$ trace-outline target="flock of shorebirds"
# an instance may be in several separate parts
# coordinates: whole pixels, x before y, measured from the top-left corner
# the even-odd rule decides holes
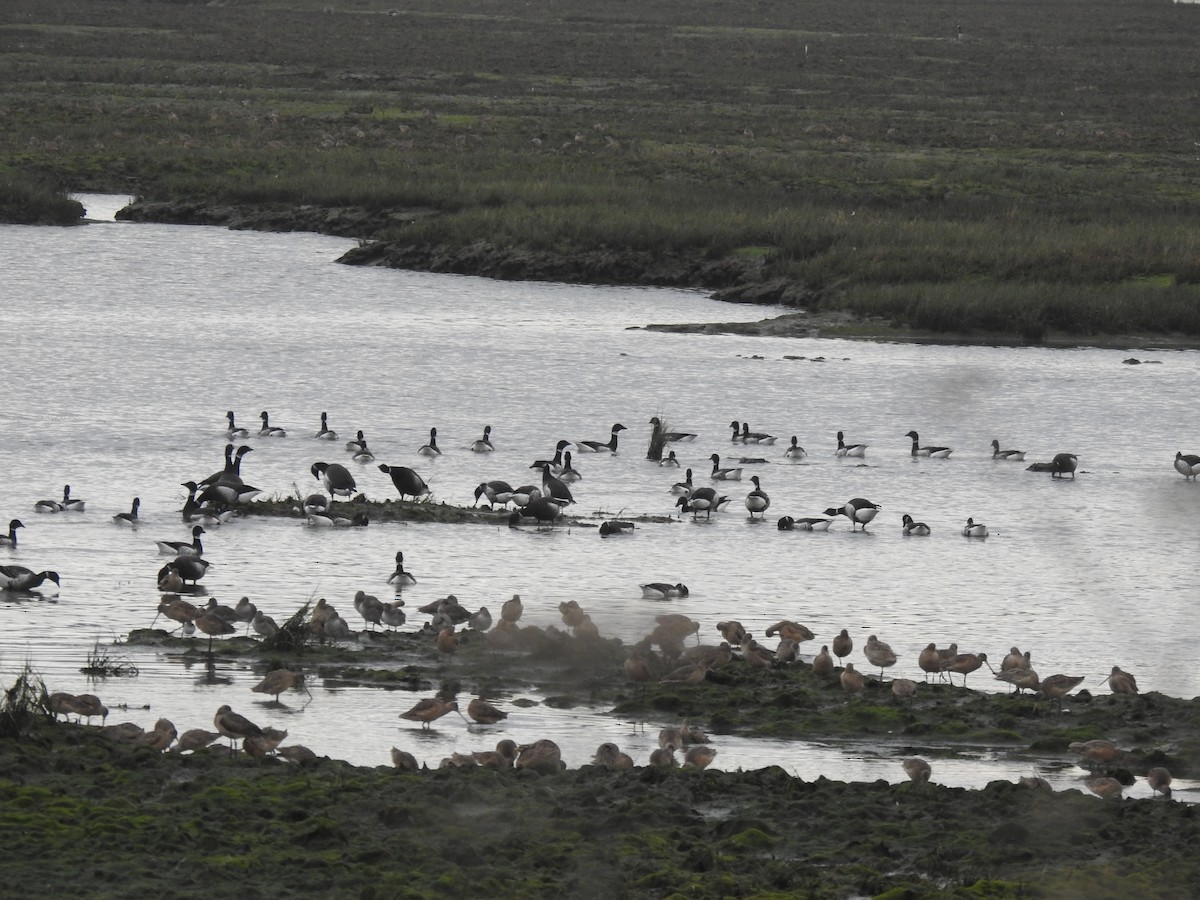
[[[202,534],[237,515],[238,508],[263,492],[242,480],[241,463],[253,447],[233,443],[252,436],[229,411],[224,467],[206,478],[183,482],[189,493],[181,513],[191,526],[192,541],[155,541],[160,552],[173,558],[158,571],[158,585],[164,594],[158,610],[188,632],[216,636],[234,634],[240,623],[267,639],[279,626],[245,597],[234,607],[223,607],[213,598],[200,607],[181,597],[201,580],[210,564],[203,558]],[[778,667],[798,660],[800,644],[815,637],[803,624],[784,620],[766,630],[766,637],[780,637],[774,650],[760,644],[735,620],[717,624],[724,640],[717,646],[684,647],[684,639],[699,631],[699,624],[685,616],[661,615],[656,630],[634,645],[624,669],[632,682],[698,683],[735,658],[755,667]],[[552,524],[574,500],[569,485],[581,479],[570,453],[616,453],[623,425],[616,423],[606,441],[559,441],[551,458],[535,460],[530,468],[541,470],[540,484],[513,486],[499,480],[480,483],[474,501],[511,509],[509,525]],[[224,736],[254,756],[276,755],[299,762],[312,756],[306,748],[279,746],[288,733],[260,727],[222,705],[214,718],[215,733],[198,728],[177,736],[172,724],[162,719],[151,733],[128,725],[123,738],[163,748],[196,749]],[[422,628],[445,654],[456,650],[462,624],[500,646],[512,643],[521,613],[520,597],[506,602],[495,628],[486,607],[474,612],[462,608],[452,595],[421,608],[431,618]],[[365,515],[344,517],[332,511],[335,499],[360,496],[356,479],[345,464],[319,461],[310,470],[329,496],[315,492],[298,501],[298,511],[311,526],[366,526]],[[493,750],[448,758],[443,764],[561,769],[561,754],[550,740],[522,746],[505,739]],[[1032,668],[1030,655],[1013,647],[993,676],[1020,691],[1036,692],[1058,703],[1085,679],[1081,676],[1053,675],[1042,679]],[[854,644],[845,629],[811,661],[814,675],[837,679],[847,695],[863,691],[867,678],[847,659]],[[715,754],[700,731],[685,725],[664,731],[651,765],[674,765],[676,751],[685,752],[684,764],[703,768]],[[940,650],[931,642],[917,657],[924,678],[969,674],[991,664],[984,653],[959,653],[956,644]],[[820,516],[779,518],[779,530],[825,530],[840,515],[864,531],[882,507],[863,498],[854,498]],[[693,471],[687,468],[685,479],[671,486],[681,512],[709,516],[731,502],[713,487],[693,485]],[[358,590],[353,605],[368,626],[397,628],[406,622],[403,599],[385,602]],[[309,625],[322,640],[348,640],[354,631],[323,598],[312,613]],[[0,567],[0,589],[29,592],[60,578],[54,571],[35,572],[12,565]],[[404,466],[379,464],[402,498],[418,500],[430,491],[418,471]],[[96,697],[50,694],[51,711],[87,719],[108,714]],[[655,417],[650,420],[664,467],[682,467],[670,445],[692,443],[697,434],[667,431]],[[462,715],[454,700],[430,697],[399,716],[426,726],[451,711]],[[275,696],[304,686],[300,674],[283,668],[268,674],[253,690]],[[733,467],[713,453],[711,482],[740,481],[745,467],[768,461],[740,455]],[[577,638],[597,633],[590,618],[574,601],[559,605],[564,622]],[[898,660],[891,647],[871,634],[861,652],[882,674]],[[766,448],[777,438],[735,421],[731,423],[731,444]],[[1059,453],[1047,462],[1031,464],[1028,469],[1073,478],[1079,461],[1075,454]],[[765,515],[771,500],[755,475],[744,503],[751,518]],[[59,499],[36,501],[38,512],[83,511],[85,501],[72,497],[69,484]],[[495,724],[507,716],[480,697],[470,702],[467,712],[473,722]],[[689,595],[685,584],[649,583],[641,586],[645,597],[664,599]],[[353,463],[371,463],[375,458],[362,431],[344,445]],[[1114,666],[1106,679],[1114,693],[1137,694],[1135,677]],[[917,431],[909,431],[912,455],[947,459],[953,448],[922,444]],[[596,765],[633,765],[613,744],[603,744],[595,754]],[[389,581],[398,591],[416,582],[399,551]],[[1200,456],[1177,454],[1174,467],[1189,480],[1200,476]],[[835,457],[864,458],[868,447],[850,442],[838,431]],[[894,677],[890,690],[902,702],[917,694],[917,681]],[[915,782],[929,780],[928,762],[906,759],[904,769]],[[610,519],[598,529],[602,538],[631,532],[633,523]],[[495,449],[489,425],[468,449],[485,455]],[[1023,462],[1025,454],[992,442],[994,460]],[[904,514],[901,527],[904,535],[928,535],[930,527]],[[129,510],[112,516],[116,524],[137,525],[140,501],[135,497]],[[435,427],[416,454],[428,458],[441,455]],[[257,437],[286,437],[263,411]],[[969,518],[961,532],[966,537],[987,537],[988,527]],[[782,456],[793,461],[808,457],[794,436]],[[0,543],[15,547],[21,522],[14,518]],[[411,755],[394,748],[393,761],[399,769],[415,768]],[[340,440],[321,412],[318,440]],[[1152,788],[1169,796],[1170,775],[1156,772]],[[1109,797],[1114,790],[1106,785],[1092,790]]]

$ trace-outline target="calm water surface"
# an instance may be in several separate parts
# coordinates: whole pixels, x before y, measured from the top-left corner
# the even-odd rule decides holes
[[[121,719],[148,726],[164,714],[180,728],[211,727],[212,712],[224,702],[323,754],[383,766],[394,744],[433,764],[451,751],[488,748],[501,738],[555,737],[570,765],[582,764],[607,739],[644,761],[664,720],[638,729],[599,710],[552,710],[532,689],[502,728],[468,730],[453,716],[427,735],[396,718],[422,694],[312,683],[313,698],[293,694],[279,710],[248,690],[259,676],[240,663],[219,658],[211,672],[145,648],[116,648],[140,668],[139,677],[89,684],[79,670],[91,648],[149,624],[156,606],[157,539],[186,540],[180,482],[221,469],[226,409],[255,432],[263,409],[288,438],[252,438],[242,474],[269,495],[314,491],[313,461],[347,462],[342,445],[313,440],[323,410],[345,440],[363,428],[379,462],[417,467],[441,501],[466,505],[481,480],[535,481],[528,463],[551,453],[557,440],[606,439],[613,422],[626,424],[617,456],[576,454],[578,514],[670,515],[679,472],[644,460],[652,414],[700,437],[675,451],[705,485],[714,451],[728,464],[749,455],[772,501],[765,523],[750,522],[743,504],[749,482],[719,485],[733,502],[711,521],[640,525],[633,538],[602,541],[587,527],[540,533],[505,528],[373,524],[367,529],[313,529],[290,520],[237,521],[205,535],[208,594],[230,604],[244,594],[281,622],[311,597],[324,596],[355,626],[354,591],[384,594],[397,549],[420,582],[404,594],[410,608],[453,592],[470,609],[522,594],[526,624],[559,625],[558,603],[578,599],[604,634],[633,642],[666,610],[699,619],[705,642],[719,640],[714,623],[736,617],[754,634],[783,617],[804,621],[818,636],[809,656],[845,626],[860,647],[873,632],[899,653],[895,676],[918,678],[917,653],[930,640],[1001,658],[1012,643],[1031,651],[1038,671],[1086,675],[1083,687],[1102,694],[1112,664],[1135,672],[1142,688],[1192,698],[1200,683],[1191,655],[1200,488],[1173,471],[1174,452],[1200,450],[1194,409],[1200,354],[1139,351],[1147,365],[1123,365],[1130,352],[913,346],[820,340],[662,334],[639,329],[647,323],[757,320],[773,310],[719,304],[696,292],[515,283],[336,265],[350,242],[336,238],[103,222],[73,229],[0,228],[6,263],[8,346],[0,365],[6,390],[0,446],[11,473],[0,484],[0,519],[22,518],[17,549],[0,548],[0,561],[60,572],[63,586],[37,600],[3,597],[0,672],[8,680],[28,660],[54,690],[98,692]],[[902,780],[894,753],[933,749],[747,740],[720,735],[716,764],[728,769],[777,763],[804,777]],[[860,495],[884,506],[867,535],[838,524],[826,535],[776,531],[778,515],[811,515]],[[934,780],[969,787],[1030,772],[1032,763],[989,753],[936,760]],[[1023,470],[1063,450],[1080,455],[1078,479],[1059,481]],[[65,482],[88,503],[86,513],[36,514],[35,500],[58,497]],[[729,441],[732,418],[780,437],[774,446],[746,447]],[[389,478],[368,464],[354,469],[361,490],[374,499],[395,496]],[[668,603],[644,601],[638,584],[684,581],[692,596]],[[955,447],[952,459],[913,459],[905,433],[912,428],[927,442]],[[863,461],[834,458],[836,431],[870,447]],[[1062,786],[1078,785],[1079,769],[1047,759],[1038,768]],[[1026,464],[992,461],[991,439],[1028,451]],[[905,511],[933,526],[930,538],[903,538],[899,525]],[[110,518],[141,497],[141,527],[121,530]],[[490,423],[497,452],[481,457],[466,448]],[[415,454],[433,426],[444,454],[432,463]],[[968,515],[991,527],[988,540],[965,539],[959,532]],[[90,216],[109,219],[119,199],[87,196]],[[801,464],[782,458],[791,434],[810,452]]]

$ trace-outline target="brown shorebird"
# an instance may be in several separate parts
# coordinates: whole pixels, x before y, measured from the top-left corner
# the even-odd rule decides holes
[[[814,659],[812,665],[812,670],[813,674],[819,677],[826,677],[832,673],[834,669],[834,662],[827,645],[823,645],[820,651]]]
[[[523,613],[523,604],[519,595],[515,593],[510,600],[504,602],[501,609],[501,622],[515,623],[520,619]]]
[[[712,669],[726,665],[734,659],[729,642],[723,641],[718,646],[708,645],[701,645],[685,649],[681,655],[680,660],[686,663],[695,663],[705,665]]]
[[[583,623],[586,615],[584,611],[578,602],[574,600],[569,600],[559,604],[560,615],[563,622],[573,633],[577,627]]]
[[[710,667],[702,664],[688,663],[673,670],[659,679],[659,683],[670,684],[697,684],[705,680]]]
[[[783,620],[765,629],[765,636],[771,637],[777,634],[782,638],[791,640],[800,643],[814,639],[815,635],[805,626],[791,620]]]
[[[1062,698],[1081,683],[1085,676],[1069,676],[1061,674],[1056,674],[1041,680],[1040,691],[1047,697],[1057,701],[1060,713],[1062,710]]]
[[[271,671],[257,684],[250,689],[255,692],[274,695],[274,703],[279,704],[279,695],[288,690],[298,687],[303,687],[306,693],[310,693],[303,683],[303,676],[299,673],[285,668]]]
[[[198,630],[209,636],[208,653],[212,654],[212,640],[214,636],[224,636],[235,632],[236,628],[226,620],[215,614],[202,610],[200,615],[194,619],[193,623]]]
[[[230,740],[230,748],[233,749],[235,740],[263,736],[263,730],[258,726],[244,717],[232,711],[230,705],[221,705],[214,716],[214,725],[219,733]]]
[[[863,650],[865,656],[872,665],[880,667],[880,680],[883,680],[883,669],[896,663],[897,658],[889,644],[879,641],[873,633],[868,638]]]
[[[438,632],[436,640],[437,649],[444,654],[452,654],[457,651],[459,644],[459,640],[452,625],[447,625]]]
[[[276,751],[276,755],[288,761],[301,766],[314,762],[317,758],[316,754],[310,749],[302,745],[297,744],[284,747],[278,747]]]
[[[912,782],[919,784],[923,784],[928,783],[931,773],[931,766],[926,760],[917,757],[903,759],[902,765],[904,770]]]
[[[682,728],[681,726],[670,726],[661,729],[658,738],[658,745],[662,750],[668,747],[675,748],[682,747],[684,742]]]
[[[175,752],[184,752],[197,750],[206,747],[221,736],[219,733],[197,728],[186,731],[179,737],[175,747]]]
[[[740,647],[747,638],[747,632],[743,625],[739,621],[733,620],[718,622],[716,626],[725,640],[732,646],[736,646]]]
[[[1139,692],[1135,677],[1131,674],[1122,670],[1118,666],[1113,666],[1111,673],[1105,680],[1109,682],[1111,689],[1114,694],[1122,694],[1135,695]]]
[[[508,714],[480,698],[474,698],[468,704],[467,713],[470,718],[477,723],[484,724],[494,724],[506,718]]]
[[[391,758],[394,767],[402,771],[416,772],[420,770],[420,766],[414,756],[410,753],[393,747],[391,750]]]
[[[793,662],[798,658],[800,645],[797,641],[787,638],[782,638],[775,650],[775,662],[778,666]]]
[[[920,653],[918,659],[919,668],[925,673],[925,680],[928,681],[929,674],[938,674],[941,678],[942,668],[942,661],[940,655],[934,642],[930,642]]]
[[[1123,785],[1115,778],[1107,776],[1093,776],[1086,779],[1085,783],[1089,790],[1104,799],[1120,799],[1122,795]]]
[[[173,723],[165,718],[160,718],[156,722],[153,730],[145,732],[136,742],[157,751],[164,751],[174,742],[177,735],[177,731]]]
[[[81,694],[74,697],[74,712],[82,719],[87,719],[89,724],[92,717],[99,716],[104,721],[109,713],[108,709],[95,694]]]
[[[953,673],[963,674],[963,685],[965,688],[966,676],[970,673],[975,671],[985,664],[992,668],[987,662],[987,657],[985,653],[971,654],[959,654],[952,659],[942,664],[942,671],[948,674]]]
[[[1000,672],[994,678],[1014,685],[1017,695],[1023,690],[1037,691],[1040,686],[1040,679],[1037,673],[1031,669],[1023,668],[1018,668]]]
[[[593,765],[602,766],[608,768],[633,768],[633,760],[629,755],[622,752],[615,743],[607,742],[599,746],[593,758]]]
[[[715,749],[702,745],[690,747],[686,754],[683,765],[687,768],[704,769],[713,761],[717,752]]]
[[[1069,744],[1069,750],[1083,756],[1090,764],[1106,765],[1112,762],[1120,755],[1120,751],[1115,743],[1104,739],[1096,739],[1083,742],[1074,742]]]
[[[477,764],[486,768],[501,769],[512,769],[518,754],[517,743],[507,738],[498,742],[495,749],[491,751],[476,751],[472,755]]]
[[[1011,669],[1031,667],[1029,651],[1022,653],[1017,646],[1013,646],[1001,662],[1000,671],[1007,671]]]
[[[661,747],[651,752],[648,763],[652,766],[664,768],[670,768],[675,766],[676,762],[674,755],[675,748],[672,744],[665,747]]]
[[[1153,767],[1146,774],[1146,780],[1152,790],[1156,794],[1161,792],[1164,798],[1171,799],[1171,790],[1172,776],[1168,769],[1164,767]]]
[[[427,698],[420,701],[407,711],[400,714],[400,717],[409,720],[421,722],[423,729],[428,729],[433,721],[451,712],[459,712],[457,703],[453,701],[447,701],[440,698]]]
[[[847,629],[843,628],[837,636],[832,641],[832,649],[835,656],[841,661],[853,651],[853,641],[848,634]]]
[[[862,691],[864,687],[864,680],[863,675],[855,670],[852,663],[846,663],[844,668],[840,676],[840,682],[843,689],[846,693],[854,694]]]
[[[514,763],[515,768],[530,769],[541,774],[556,774],[566,768],[561,758],[561,750],[555,742],[547,739],[542,739],[529,744],[518,746],[519,754]]]
[[[65,719],[69,720],[71,714],[76,712],[75,705],[75,695],[64,692],[55,692],[48,695],[46,702],[46,706],[52,713],[56,720],[59,715],[63,715]]]
[[[892,693],[899,701],[908,701],[917,694],[917,683],[909,679],[901,678],[897,678],[892,680]]]

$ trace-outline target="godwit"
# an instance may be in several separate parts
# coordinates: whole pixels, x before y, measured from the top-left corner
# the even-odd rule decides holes
[[[1089,790],[1104,799],[1120,799],[1122,795],[1123,785],[1115,778],[1107,776],[1093,776],[1086,779],[1085,783]]]
[[[955,673],[962,674],[964,679],[963,684],[965,688],[966,677],[969,673],[977,670],[983,665],[987,664],[989,669],[991,669],[990,663],[987,662],[987,657],[985,653],[972,654],[968,653],[959,654],[942,665],[942,671],[948,673]]]
[[[1171,799],[1171,790],[1172,776],[1168,769],[1164,767],[1153,767],[1146,774],[1146,781],[1156,795],[1160,791],[1165,799]]]
[[[456,702],[444,700],[440,698],[428,698],[420,701],[407,711],[400,714],[400,718],[421,722],[423,729],[428,729],[433,721],[451,712],[457,712],[461,715]]]
[[[251,737],[260,737],[264,734],[261,728],[243,716],[232,711],[230,705],[221,705],[214,716],[214,725],[218,732],[230,740],[230,749],[233,749],[235,740]]]
[[[686,768],[692,768],[701,770],[706,768],[714,759],[717,752],[714,748],[700,745],[691,747],[685,755],[683,766]]]
[[[833,639],[832,646],[833,653],[841,661],[853,651],[853,640],[848,634],[847,629],[843,628],[837,636]]]
[[[257,684],[250,689],[255,692],[273,695],[275,704],[279,704],[279,695],[288,690],[298,687],[303,687],[306,693],[311,694],[303,682],[302,674],[289,669],[283,668],[271,671]]]
[[[560,749],[556,743],[547,739],[541,739],[530,744],[522,745],[518,748],[519,753],[514,763],[515,768],[528,768],[540,774],[555,774],[565,769],[565,765],[562,761]]]
[[[747,637],[747,632],[741,622],[734,620],[717,622],[716,628],[731,646],[741,646],[745,641]]]
[[[1056,674],[1041,680],[1040,687],[1041,692],[1049,698],[1057,701],[1060,713],[1062,710],[1062,698],[1082,682],[1086,676],[1069,676],[1062,674]]]
[[[592,764],[609,768],[633,768],[633,760],[629,755],[621,751],[615,743],[607,742],[599,746],[593,758]]]
[[[1116,744],[1111,741],[1103,739],[1096,739],[1083,742],[1074,742],[1069,744],[1069,750],[1083,756],[1089,763],[1099,765],[1106,765],[1112,762],[1120,755],[1120,751]]]
[[[864,679],[861,673],[857,672],[854,668],[852,663],[846,663],[844,668],[840,675],[840,682],[843,689],[846,693],[855,694],[861,692],[864,688]]]
[[[820,651],[814,659],[812,665],[813,674],[820,677],[825,677],[833,673],[834,667],[834,662],[827,645],[823,645]]]
[[[1110,675],[1105,679],[1110,685],[1111,689],[1114,694],[1122,694],[1135,695],[1139,692],[1135,677],[1131,674],[1122,670],[1118,666],[1113,666]]]
[[[909,679],[903,678],[895,678],[892,682],[891,688],[893,696],[902,702],[911,700],[917,694],[917,683]]]
[[[496,769],[512,769],[518,754],[517,743],[507,738],[498,742],[495,749],[491,751],[477,751],[472,754],[477,764],[481,766]]]
[[[477,723],[484,724],[494,724],[508,717],[508,713],[501,710],[480,698],[473,698],[468,705],[467,713],[470,718]]]
[[[884,668],[895,665],[897,658],[890,645],[878,640],[873,633],[868,639],[863,649],[863,653],[871,664],[880,668],[880,678],[882,681]]]
[[[416,772],[420,770],[420,766],[414,756],[409,752],[393,747],[391,750],[391,757],[393,766],[401,771]]]
[[[502,622],[515,623],[520,619],[523,613],[523,604],[519,595],[515,593],[510,600],[504,602],[501,608],[501,618]]]
[[[904,770],[912,782],[919,784],[923,784],[928,783],[931,773],[931,765],[925,760],[918,757],[904,759],[902,765]]]

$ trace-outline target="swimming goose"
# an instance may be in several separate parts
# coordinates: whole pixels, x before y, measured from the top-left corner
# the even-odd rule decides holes
[[[710,456],[713,466],[710,478],[717,480],[741,480],[742,470],[740,467],[734,468],[720,468],[720,459],[719,455],[714,453]]]
[[[586,441],[576,442],[576,446],[579,452],[586,452],[601,453],[606,452],[615,454],[617,452],[618,440],[618,433],[627,429],[621,424],[617,423],[612,426],[609,440],[607,442],[591,441]]]
[[[314,435],[317,439],[328,440],[337,440],[338,436],[336,432],[328,427],[327,416],[327,412],[322,412],[320,416],[320,429]]]
[[[0,566],[0,590],[15,592],[28,592],[37,589],[47,580],[51,581],[56,585],[60,585],[60,578],[57,572],[47,570],[36,573],[25,567],[17,565]]]
[[[554,456],[549,460],[535,460],[531,467],[539,467],[544,464],[550,466],[550,470],[554,473],[560,472],[562,468],[563,455],[565,448],[573,444],[569,441],[564,439],[557,442]]]
[[[749,512],[752,520],[756,514],[763,515],[770,505],[770,498],[761,488],[759,476],[752,476],[750,479],[754,486],[754,490],[750,491],[745,500],[745,505]]]
[[[671,584],[654,582],[639,585],[643,593],[643,599],[655,599],[659,600],[688,597],[689,593],[687,586],[682,583]]]
[[[340,495],[346,497],[352,496],[357,489],[354,477],[344,466],[334,463],[316,462],[311,467],[310,471],[315,478],[320,481],[331,496]]]
[[[665,443],[680,442],[690,442],[695,440],[697,435],[693,433],[681,432],[668,432],[661,432],[661,438]],[[658,416],[650,418],[649,422],[654,428],[656,432],[663,426]]]
[[[375,461],[375,456],[372,451],[368,448],[364,438],[357,450],[352,452],[352,460],[359,463],[365,463]]]
[[[876,515],[882,507],[863,498],[853,498],[845,503],[841,508],[829,508],[824,511],[826,516],[846,515],[852,522],[852,532],[859,523],[863,526],[863,531],[866,532],[866,526]]]
[[[507,482],[500,480],[495,480],[482,483],[475,489],[475,501],[477,505],[481,497],[485,497],[491,507],[498,503],[505,507],[513,498],[513,488]]]
[[[472,451],[478,453],[492,452],[495,448],[490,438],[492,427],[486,424],[483,430],[482,437],[474,441],[471,446]]]
[[[939,446],[919,446],[919,437],[917,431],[913,430],[904,435],[912,439],[911,455],[935,458],[948,458],[953,451],[952,448]]]
[[[729,502],[729,498],[725,496],[719,496],[714,489],[707,487],[696,488],[690,495],[681,496],[675,505],[680,507],[683,513],[691,512],[694,519],[698,517],[698,512],[706,512],[706,518],[711,518],[711,511],[720,510],[722,506]]]
[[[613,519],[602,522],[598,530],[601,537],[606,537],[614,535],[631,534],[635,527],[634,522]]]
[[[369,518],[367,513],[363,512],[356,513],[352,516],[341,515],[328,512],[323,513],[316,512],[308,514],[306,521],[309,525],[315,527],[365,527],[369,525]]]
[[[796,460],[801,460],[806,458],[807,454],[804,448],[798,445],[798,440],[797,436],[792,436],[790,445],[785,451],[784,456],[789,459]]]
[[[395,570],[388,579],[387,583],[396,585],[398,587],[412,586],[416,584],[415,576],[404,568],[404,555],[402,551],[398,551],[395,556],[396,565]]]
[[[192,530],[193,539],[191,542],[159,540],[155,541],[160,553],[177,556],[201,556],[203,549],[200,537],[206,531],[201,525],[195,525]]]
[[[437,445],[437,429],[431,427],[429,441],[418,449],[418,454],[425,457],[436,457],[441,455],[441,452]]]
[[[987,526],[981,523],[975,523],[973,518],[968,518],[967,522],[961,532],[963,536],[972,537],[987,537],[989,533]]]
[[[1025,451],[1015,450],[1002,450],[998,440],[994,439],[991,443],[993,450],[993,459],[1017,461],[1023,461],[1025,456]]]
[[[560,480],[566,483],[574,483],[582,480],[582,475],[572,467],[571,453],[568,451],[564,453],[562,470],[558,473]]]
[[[1174,462],[1175,469],[1187,479],[1196,479],[1200,474],[1200,456],[1192,454],[1185,455],[1178,450]]]
[[[66,508],[63,503],[52,499],[43,499],[35,502],[34,508],[36,512],[49,513],[55,513],[63,511]],[[69,495],[69,484],[64,491],[64,501]]]
[[[662,467],[677,468],[681,466],[679,460],[677,459],[675,451],[671,450],[666,458],[661,459],[658,466]]]
[[[868,445],[862,444],[850,444],[848,445],[844,443],[844,433],[838,430],[837,435],[838,446],[834,456],[841,457],[846,457],[863,458]]]
[[[749,422],[743,422],[741,428],[740,440],[744,443],[761,444],[769,445],[775,443],[776,437],[767,433],[757,432],[749,432]]]
[[[264,411],[259,414],[262,421],[262,426],[258,434],[267,437],[286,437],[287,433],[285,429],[269,425],[269,415],[267,411]]]
[[[423,478],[413,469],[402,466],[390,466],[386,464],[380,464],[379,468],[381,472],[389,475],[402,500],[407,496],[411,496],[415,502],[420,496],[429,494],[430,490]]]
[[[19,519],[12,519],[9,524],[8,535],[0,534],[0,546],[9,546],[15,548],[17,545],[16,529],[25,527]]]
[[[64,485],[63,492],[63,498],[61,504],[66,511],[85,511],[86,500],[73,498],[70,495],[70,485]]]
[[[226,438],[233,440],[249,438],[249,431],[243,427],[239,427],[235,425],[235,416],[233,411],[227,411],[226,416],[228,422],[228,426],[225,431]]]
[[[356,432],[356,438],[345,443],[345,448],[348,452],[353,453],[366,446],[364,433],[361,429]]]
[[[915,522],[910,515],[906,513],[902,517],[902,533],[906,535],[928,536],[932,531],[927,524],[923,522]]]
[[[688,468],[686,471],[684,480],[676,483],[671,487],[670,492],[677,495],[686,495],[691,493],[693,489],[692,478],[692,469]]]
[[[549,473],[549,465],[531,466],[531,468],[542,468],[542,490],[543,496],[563,506],[575,503],[569,488],[565,482]]]
[[[112,517],[115,524],[126,524],[135,525],[138,521],[138,516],[140,505],[140,498],[135,497],[132,502],[130,511],[116,514]]]

